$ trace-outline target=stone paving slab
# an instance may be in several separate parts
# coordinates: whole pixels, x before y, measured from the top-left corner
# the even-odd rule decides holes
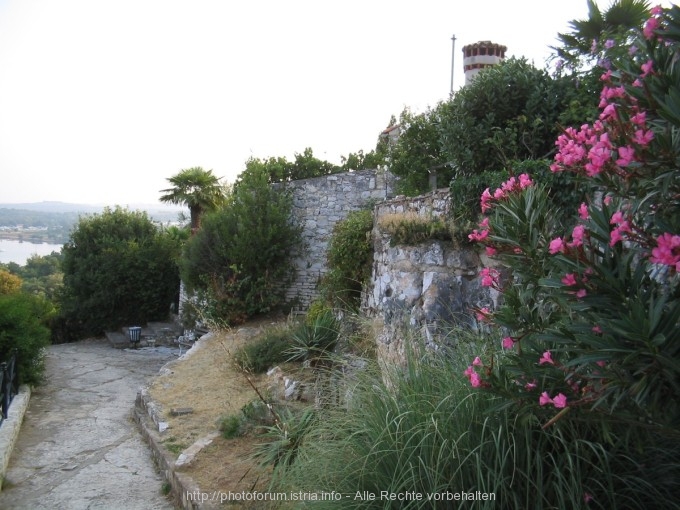
[[[10,460],[0,499],[0,508],[11,510],[71,509],[93,509],[170,510],[174,506],[163,494],[164,479],[155,466],[147,446],[142,439],[132,419],[132,410],[137,393],[164,364],[178,355],[178,349],[167,347],[128,349],[113,349],[106,339],[49,346],[46,367],[47,384],[35,388]]]

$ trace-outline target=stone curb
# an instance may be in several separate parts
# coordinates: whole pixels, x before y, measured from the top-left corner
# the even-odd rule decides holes
[[[18,393],[14,397],[8,411],[8,418],[4,420],[0,426],[0,491],[1,491],[7,469],[12,452],[19,434],[22,422],[30,401],[31,389],[29,385],[22,385],[19,389]]]
[[[203,502],[189,499],[187,494],[196,494],[195,499],[199,499],[201,492],[199,486],[191,477],[184,473],[178,472],[175,465],[177,460],[173,454],[165,449],[162,443],[162,436],[160,430],[164,430],[164,421],[160,415],[158,406],[152,399],[145,388],[140,388],[136,397],[134,410],[132,414],[142,436],[149,446],[152,457],[164,478],[170,486],[172,499],[176,506],[184,510],[214,510],[221,507],[209,501]],[[186,356],[190,356],[199,345],[195,345],[185,354],[177,360],[170,361],[161,369],[161,373],[170,365],[179,361]],[[200,345],[200,341],[208,336],[204,335],[195,343]]]

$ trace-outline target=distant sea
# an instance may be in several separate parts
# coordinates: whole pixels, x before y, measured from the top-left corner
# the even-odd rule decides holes
[[[13,240],[0,239],[0,263],[6,264],[10,262],[14,262],[20,265],[25,265],[28,258],[35,254],[42,256],[49,255],[52,251],[60,252],[63,245],[59,245],[44,243],[39,244],[24,241],[24,242]]]

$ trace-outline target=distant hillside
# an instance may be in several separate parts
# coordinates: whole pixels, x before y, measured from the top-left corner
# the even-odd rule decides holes
[[[82,204],[76,204],[54,201],[43,201],[45,202],[27,203],[0,203],[0,209],[6,209],[30,211],[48,212],[53,213],[73,212],[88,213],[101,212],[103,208],[102,206],[98,206]]]
[[[97,213],[102,211],[105,206],[101,205],[83,204],[79,204],[54,201],[42,201],[44,202],[24,203],[0,203],[0,209],[10,209],[45,212],[58,212]],[[121,207],[126,207],[132,210],[143,210],[149,213],[154,212],[166,214],[178,213],[184,209],[177,206],[158,203],[154,204],[126,204]]]
[[[67,241],[71,231],[81,216],[103,212],[105,206],[100,206],[59,202],[30,203],[0,204],[0,238],[11,239],[19,238],[24,239],[34,239],[40,241],[63,243]],[[137,204],[127,209],[145,211],[152,220],[165,224],[177,222],[182,210],[176,206],[167,206],[163,204]]]

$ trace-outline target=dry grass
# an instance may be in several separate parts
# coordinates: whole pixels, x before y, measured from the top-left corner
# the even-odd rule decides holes
[[[165,371],[154,380],[149,389],[150,396],[161,408],[162,418],[169,423],[163,443],[169,451],[178,454],[198,440],[218,431],[218,421],[221,416],[239,412],[243,406],[257,397],[244,375],[232,362],[233,352],[243,343],[271,325],[273,319],[265,319],[234,330],[218,332],[200,341],[186,356],[170,363]],[[194,479],[203,492],[219,491],[224,492],[263,490],[268,480],[266,475],[247,459],[259,438],[250,436],[227,440],[220,436],[209,446],[200,451],[193,463],[181,469]],[[171,416],[171,408],[193,408],[191,415]],[[265,384],[264,377],[250,376],[253,383],[260,388]]]

